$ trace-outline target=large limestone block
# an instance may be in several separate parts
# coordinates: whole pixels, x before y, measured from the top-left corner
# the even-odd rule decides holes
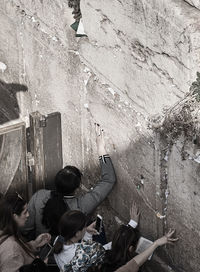
[[[61,112],[62,118],[63,146],[64,164],[71,164],[82,165],[81,154],[81,124],[80,101],[80,93],[83,85],[80,74],[81,67],[79,58],[75,52],[75,47],[70,50],[62,42],[64,35],[66,35],[70,38],[74,33],[69,26],[70,22],[68,21],[67,33],[63,34],[65,30],[62,26],[66,19],[65,15],[58,1],[53,1],[51,6],[53,10],[49,9],[49,14],[46,4],[42,5],[42,1],[34,1],[34,5],[31,5],[31,1],[5,1],[0,4],[0,25],[5,27],[0,27],[0,61],[5,64],[7,68],[4,72],[0,74],[0,80],[8,82],[19,82],[27,87],[27,91],[22,93],[17,105],[22,119],[28,120],[30,112],[38,110],[42,114],[46,114],[57,111]],[[16,105],[10,104],[11,109]],[[72,11],[68,9],[69,15]],[[70,47],[70,42],[66,41]],[[61,27],[63,32],[60,32]],[[58,29],[55,27],[59,25]]]
[[[115,87],[122,96],[128,97],[138,111],[148,114],[161,112],[164,106],[169,106],[173,104],[182,97],[188,89],[195,76],[197,70],[199,70],[200,62],[199,50],[200,34],[199,28],[200,22],[199,10],[195,9],[183,1],[162,1],[158,0],[150,1],[107,1],[81,0],[81,8],[84,27],[88,37],[88,41],[84,40],[81,44],[80,54],[83,59],[98,73],[106,78],[107,82]]]
[[[166,225],[175,228],[180,240],[171,252],[171,256],[177,266],[183,269],[183,271],[199,271],[199,253],[200,247],[199,243],[200,237],[200,219],[198,215],[200,207],[200,202],[199,191],[200,187],[199,180],[199,163],[191,159],[182,160],[181,155],[181,148],[184,146],[180,138],[173,147],[169,157],[168,172],[168,190],[169,194],[166,200]],[[190,149],[190,153],[193,154],[194,150]],[[181,255],[177,253],[182,251]]]
[[[69,15],[71,12],[66,1],[57,0],[53,1],[49,0],[48,1],[32,0],[26,0],[28,1],[20,0],[15,0],[7,1],[3,0],[5,3],[5,7],[10,14],[11,10],[10,8],[12,5],[12,12],[16,11],[19,17],[29,20],[32,24],[32,26],[36,29],[39,27],[41,31],[51,36],[52,40],[57,41],[61,41],[65,47],[69,46],[70,38],[72,36],[66,35],[70,24],[69,19],[71,19]]]

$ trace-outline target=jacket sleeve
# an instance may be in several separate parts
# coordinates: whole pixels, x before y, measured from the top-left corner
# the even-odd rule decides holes
[[[44,227],[42,223],[43,209],[46,203],[50,197],[51,192],[50,190],[42,189],[38,191],[31,197],[31,198],[28,204],[28,208],[29,216],[23,229],[23,233],[29,241],[30,240],[34,240],[38,234],[45,232],[47,232],[46,228]]]
[[[116,270],[115,272],[137,272],[139,270],[139,266],[138,265],[135,261],[136,260],[132,259],[130,261]]]
[[[31,198],[28,204],[28,208],[29,216],[22,231],[24,236],[29,240],[35,239],[35,232],[36,226],[35,222],[36,216],[35,201],[37,193],[37,191]]]
[[[98,159],[100,160],[101,174],[101,179],[96,185],[94,188],[84,195],[78,198],[78,204],[79,208],[83,213],[88,214],[90,213],[105,199],[112,189],[116,181],[116,177],[114,168],[111,159],[108,155],[104,155],[106,156],[102,156]]]

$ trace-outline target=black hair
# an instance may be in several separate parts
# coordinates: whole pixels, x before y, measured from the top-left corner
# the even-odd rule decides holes
[[[14,214],[20,215],[24,209],[24,207],[27,203],[17,192],[15,193],[11,193],[5,196],[4,198],[9,205],[11,207]]]
[[[20,215],[22,212],[26,203],[21,197],[19,197],[17,193],[13,193],[1,198],[0,203],[0,230],[4,231],[2,232],[4,233],[0,236],[6,235],[10,236],[13,235],[17,237],[19,232],[17,224],[14,219],[13,215],[15,214]]]
[[[61,217],[69,208],[67,204],[64,200],[64,195],[69,195],[73,193],[80,185],[81,181],[81,177],[82,175],[78,168],[74,166],[66,166],[57,173],[55,179],[55,183],[56,191],[52,191],[50,197],[44,207],[43,212],[42,223],[48,230],[49,228],[49,233],[53,236],[59,235],[58,234],[58,228],[57,226],[59,221]]]
[[[117,231],[116,231],[112,240],[112,246],[111,250],[107,251],[106,254],[106,258],[104,263],[102,266],[102,271],[105,272],[111,272],[116,270],[127,262],[136,255],[135,251],[140,235],[139,230],[135,229],[128,225],[121,225]],[[133,251],[131,253],[130,249],[131,245],[133,247]]]
[[[43,210],[42,224],[48,229],[49,229],[49,233],[53,236],[54,236],[58,235],[59,231],[58,230],[58,223],[61,217],[69,208],[67,204],[68,203],[65,203],[63,199],[63,195],[55,191],[53,191],[52,190],[50,200],[49,198]]]
[[[73,194],[76,189],[80,186],[81,181],[81,177],[82,175],[79,169],[74,166],[66,166],[57,173],[55,179],[55,183],[56,191],[64,195],[68,195]]]
[[[32,257],[33,257],[32,253],[33,253],[31,249],[24,243],[23,238],[19,230],[19,228],[14,218],[14,214],[20,216],[23,211],[26,204],[26,202],[22,197],[17,194],[19,193],[13,193],[1,198],[0,201],[0,229],[2,232],[0,236],[0,238],[4,237],[5,238],[1,239],[1,243],[3,243],[8,237],[13,236],[19,245]]]
[[[87,216],[83,213],[80,211],[75,210],[73,211],[69,211],[63,214],[63,215],[60,220],[59,225],[59,232],[63,239],[64,240],[62,240],[58,238],[54,246],[54,252],[55,254],[59,254],[62,251],[63,247],[63,242],[66,242],[73,238],[77,232],[83,230],[87,223]]]

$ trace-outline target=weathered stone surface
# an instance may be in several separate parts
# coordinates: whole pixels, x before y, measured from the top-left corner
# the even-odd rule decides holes
[[[181,239],[173,249],[169,246],[166,251],[157,250],[159,257],[155,261],[162,264],[159,271],[197,271],[200,264],[197,255],[199,251],[198,245],[200,220],[198,216],[199,204],[199,168],[197,163],[188,159],[184,161],[177,150],[182,148],[181,141],[177,142],[171,153],[163,155],[167,148],[160,139],[148,126],[148,117],[154,114],[161,114],[164,107],[171,107],[185,95],[194,79],[200,64],[199,46],[200,42],[200,11],[189,4],[195,4],[198,8],[199,1],[168,0],[170,1],[150,0],[141,1],[135,0],[112,0],[108,1],[80,0],[84,27],[88,37],[75,40],[75,32],[69,27],[73,20],[67,1],[57,0],[53,1],[29,0],[2,0],[0,6],[0,80],[5,84],[15,83],[26,86],[28,91],[18,92],[10,101],[15,101],[17,111],[9,119],[20,118],[27,121],[29,112],[37,110],[44,114],[56,111],[61,112],[62,118],[64,163],[78,165],[85,174],[83,183],[87,188],[91,188],[99,175],[95,141],[94,122],[100,123],[105,131],[108,152],[112,155],[118,179],[118,183],[106,204],[113,217],[104,210],[110,233],[116,224],[114,216],[125,222],[129,219],[129,210],[132,200],[136,200],[142,211],[140,228],[143,235],[154,240],[170,227],[175,227]]]
[[[199,219],[197,215],[200,208],[200,199],[199,194],[200,190],[199,175],[199,163],[195,162],[192,158],[183,161],[181,157],[181,148],[183,148],[183,141],[179,141],[174,146],[169,157],[168,172],[168,185],[169,195],[167,199],[166,211],[167,217],[166,223],[167,227],[171,226],[176,229],[178,235],[180,239],[175,249],[174,247],[170,254],[175,263],[177,263],[184,272],[185,267],[190,267],[189,271],[198,271],[199,267],[198,259],[200,247],[199,242],[200,232]],[[195,153],[195,146],[188,151],[191,154]],[[176,254],[179,252],[183,252],[183,254]]]
[[[109,82],[118,89],[122,95],[128,96],[131,101],[139,111],[147,114],[156,113],[162,110],[163,106],[168,106],[182,97],[184,93],[188,91],[189,85],[194,78],[196,72],[199,68],[198,43],[199,45],[200,34],[197,29],[200,23],[199,16],[199,11],[191,7],[183,1],[120,1],[110,1],[105,3],[105,1],[92,1],[82,0],[81,7],[85,30],[88,35],[89,42],[84,41],[81,46],[81,54],[85,60],[95,68],[100,73],[104,74]]]
[[[141,225],[142,231],[148,237],[156,237],[155,230],[158,236],[171,226],[177,227],[177,235],[187,228],[188,235],[181,236],[178,246],[168,250],[168,257],[173,256],[170,263],[170,257],[167,262],[175,271],[198,271],[197,251],[198,243],[191,244],[191,239],[194,230],[199,238],[199,219],[193,224],[189,215],[191,210],[191,202],[195,210],[199,208],[199,200],[194,202],[192,190],[196,192],[196,185],[199,178],[192,169],[192,165],[188,161],[184,162],[179,155],[176,165],[174,155],[170,155],[170,164],[162,164],[163,159],[160,153],[163,147],[154,137],[155,145],[147,147],[152,141],[152,132],[146,130],[147,123],[145,119],[150,114],[161,113],[164,107],[171,106],[185,95],[199,68],[200,15],[199,11],[184,1],[104,1],[92,1],[82,0],[81,5],[84,27],[89,39],[81,40],[80,54],[81,60],[86,63],[99,78],[107,83],[112,95],[131,105],[134,110],[130,119],[128,112],[124,113],[124,118],[116,113],[116,106],[114,109],[116,118],[108,112],[114,124],[118,124],[120,129],[114,142],[116,147],[127,146],[115,154],[119,181],[117,198],[121,200],[116,202],[115,195],[111,195],[111,206],[122,214],[127,216],[127,211],[131,198],[136,198],[143,209],[146,209]],[[177,182],[182,189],[182,176],[178,175],[178,171],[183,172],[186,190],[177,192]],[[96,111],[97,106],[94,101],[88,106],[92,116]],[[103,116],[102,124],[109,129],[109,118],[105,120],[105,116]],[[130,140],[128,137],[129,123],[132,123],[132,134]],[[171,176],[173,165],[178,176]],[[98,86],[105,97],[107,91]],[[160,213],[162,219],[157,219],[156,210]],[[185,248],[190,248],[191,255]],[[91,89],[97,91],[93,84]],[[141,114],[139,121],[137,112]],[[117,104],[116,98],[112,103]],[[124,104],[121,108],[122,113],[124,109]],[[127,135],[124,139],[124,130]],[[105,108],[100,111],[105,113]],[[194,183],[190,182],[192,177]]]
[[[80,156],[81,151],[81,127],[80,123],[81,119],[80,108],[80,91],[83,84],[79,82],[79,78],[80,62],[73,42],[69,42],[67,38],[73,37],[74,32],[68,27],[71,22],[71,17],[67,20],[72,11],[68,7],[67,3],[63,4],[63,1],[54,1],[51,11],[47,6],[40,1],[30,2],[32,1],[2,1],[0,6],[1,18],[0,24],[5,27],[0,28],[1,39],[0,54],[0,60],[7,65],[7,69],[1,74],[2,81],[8,83],[17,82],[22,83],[28,88],[28,92],[23,93],[21,91],[18,96],[18,115],[11,116],[10,120],[18,118],[19,116],[28,122],[28,114],[33,111],[39,110],[43,115],[55,111],[60,111],[62,115],[62,125],[64,138],[63,145],[64,157],[64,162],[74,164],[82,164]],[[74,143],[77,147],[76,150],[71,150],[72,138],[74,139]],[[59,20],[62,16],[63,20]],[[49,7],[51,6],[49,1]],[[66,23],[67,29],[65,27]]]

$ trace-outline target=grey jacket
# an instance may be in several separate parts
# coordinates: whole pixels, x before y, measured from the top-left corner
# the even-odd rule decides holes
[[[101,180],[96,184],[94,188],[85,194],[80,196],[74,196],[69,198],[65,197],[64,200],[68,205],[71,210],[79,210],[86,214],[92,213],[95,209],[106,197],[112,189],[116,181],[116,177],[113,165],[111,160],[109,156],[100,157],[101,176]],[[48,231],[42,223],[43,209],[51,194],[50,190],[43,189],[38,191],[33,195],[28,204],[29,217],[24,228],[25,232],[35,231],[36,236],[40,234]]]

